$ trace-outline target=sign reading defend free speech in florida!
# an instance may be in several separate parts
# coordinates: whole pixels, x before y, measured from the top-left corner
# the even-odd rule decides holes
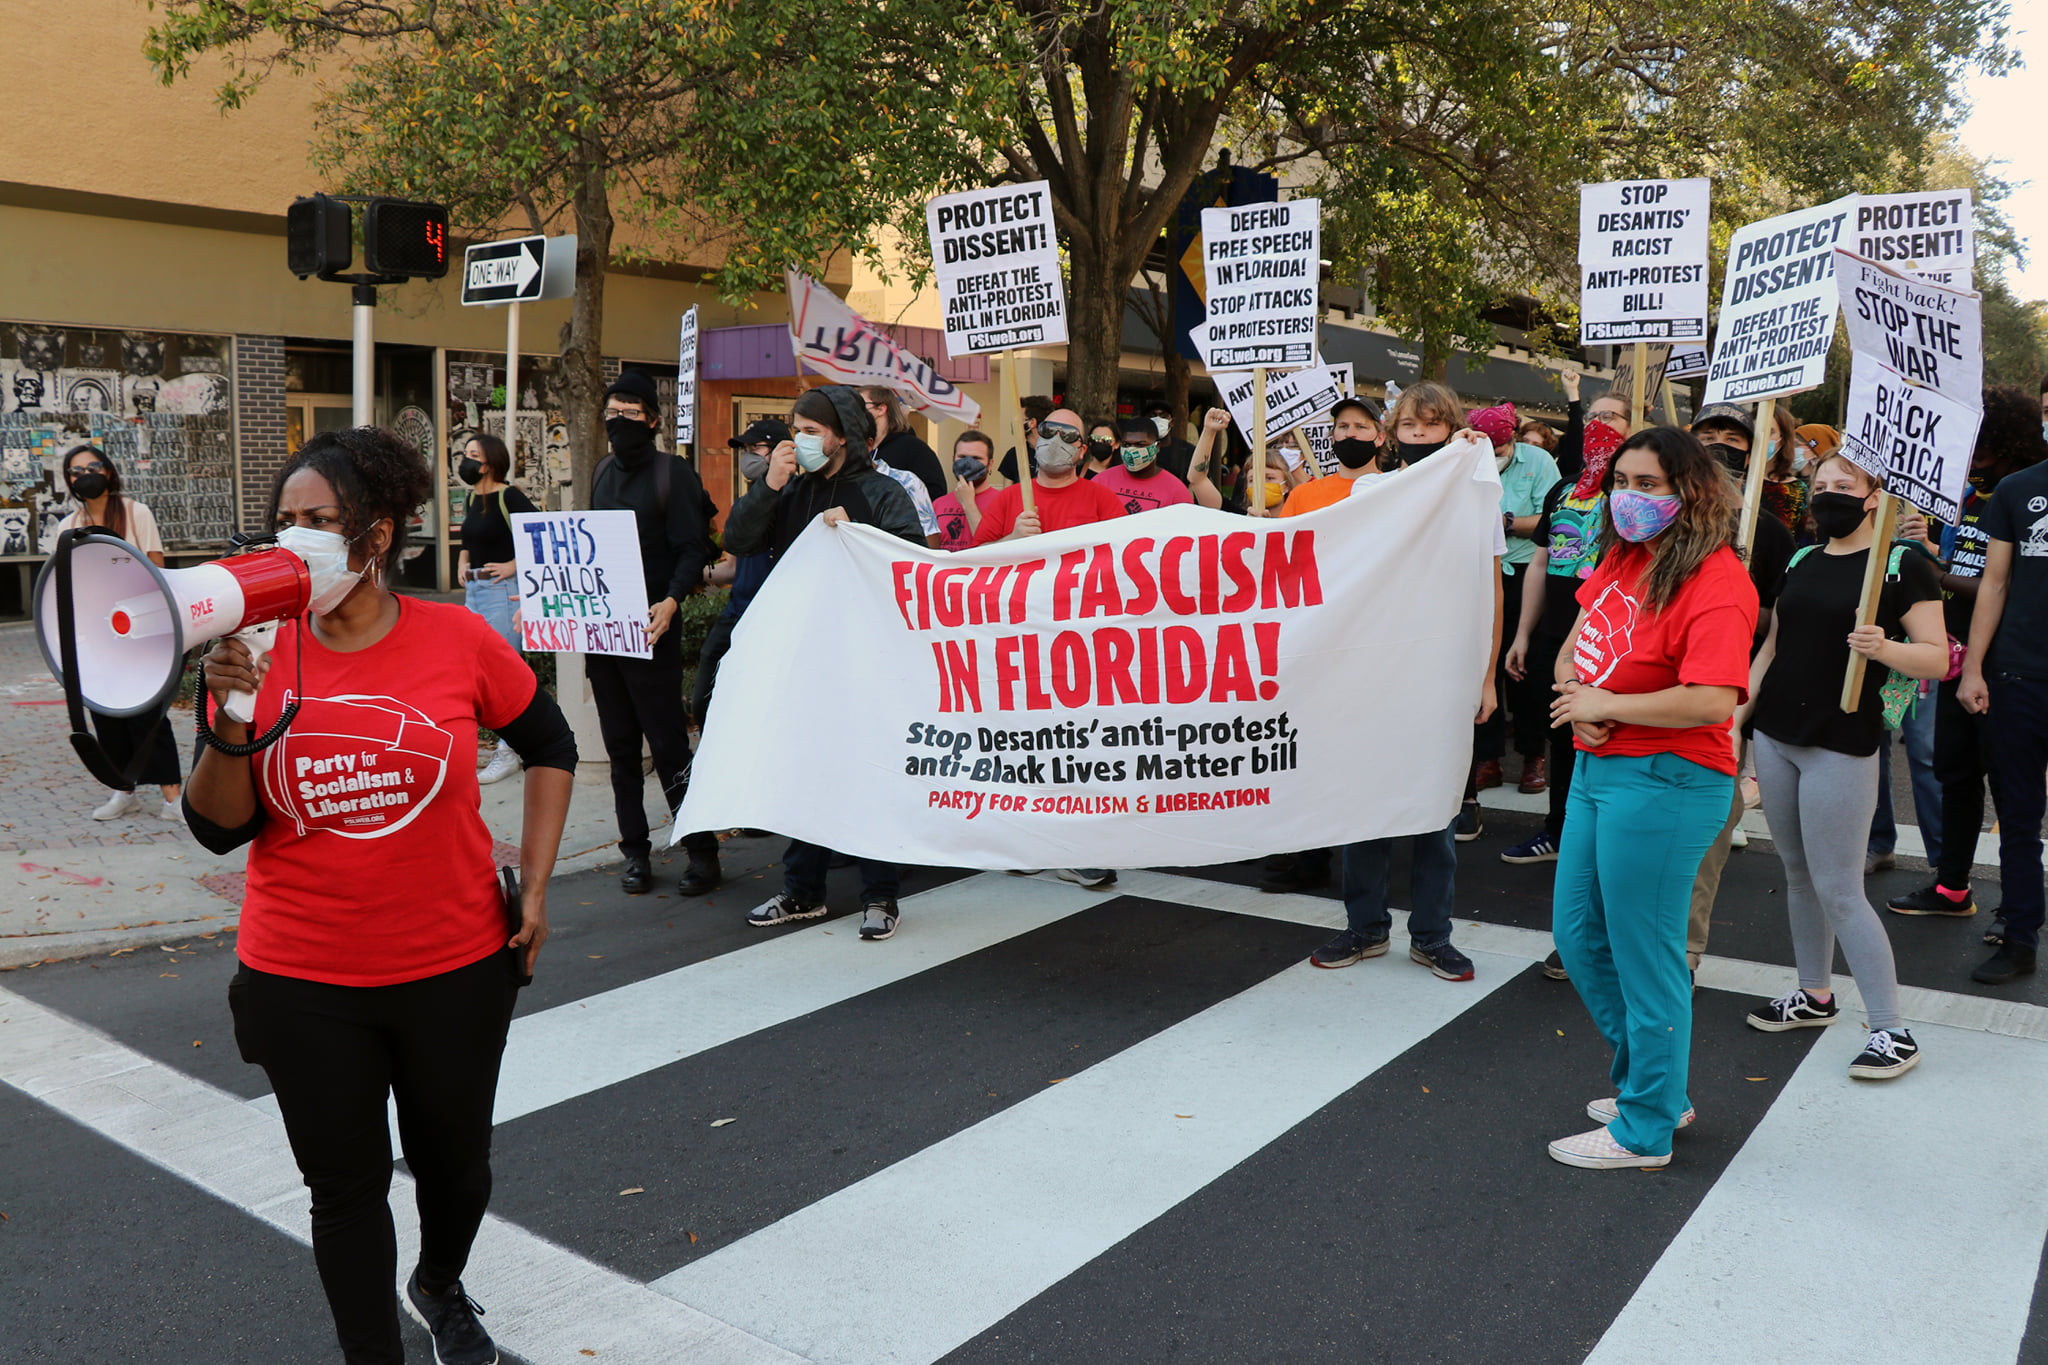
[[[648,604],[634,513],[624,510],[517,513],[511,519],[514,540],[522,648],[528,651],[652,657],[647,628]]]
[[[1780,397],[1817,387],[1823,382],[1839,304],[1835,267],[1835,247],[1845,239],[1858,197],[1852,196],[1747,225],[1732,236],[1712,356],[1703,397],[1704,403],[1737,402]]]
[[[1839,275],[1853,358],[1842,453],[1881,481],[1890,492],[1944,522],[1956,522],[1981,420],[1983,344],[1980,296],[1900,272],[1846,251],[1837,251]]]
[[[1705,339],[1707,327],[1710,181],[1701,179],[1606,182],[1580,185],[1580,240],[1582,341],[1587,344],[1645,341],[1667,342]]]
[[[1319,354],[1320,202],[1312,198],[1202,210],[1201,221],[1207,291],[1205,321],[1191,333],[1206,366],[1212,371],[1258,367],[1302,367],[1314,364]]]
[[[954,356],[1000,352],[1020,347],[1064,344],[1068,339],[1063,281],[1054,227],[1050,186],[1046,180],[950,194],[929,201],[925,212],[939,290],[948,352]]]

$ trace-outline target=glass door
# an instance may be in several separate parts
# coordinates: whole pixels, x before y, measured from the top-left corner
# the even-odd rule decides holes
[[[295,453],[309,436],[320,432],[345,430],[353,425],[353,401],[351,395],[317,394],[293,392],[287,394],[287,439],[288,453]]]

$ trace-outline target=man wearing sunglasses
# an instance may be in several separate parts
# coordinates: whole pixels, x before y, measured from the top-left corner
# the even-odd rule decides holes
[[[1014,484],[981,501],[983,513],[975,534],[977,545],[1023,537],[1111,519],[1126,514],[1122,501],[1101,485],[1079,477],[1078,468],[1087,441],[1082,419],[1071,409],[1057,409],[1037,424],[1035,453],[1034,510],[1023,511],[1021,486]]]

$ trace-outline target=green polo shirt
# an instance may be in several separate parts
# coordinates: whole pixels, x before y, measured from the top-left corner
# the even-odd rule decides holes
[[[1503,490],[1500,509],[1519,518],[1540,515],[1547,495],[1561,477],[1554,459],[1548,452],[1530,443],[1516,442],[1512,461],[1500,473]],[[1507,549],[1502,561],[1506,572],[1530,562],[1536,547],[1527,536],[1512,535],[1507,538]]]

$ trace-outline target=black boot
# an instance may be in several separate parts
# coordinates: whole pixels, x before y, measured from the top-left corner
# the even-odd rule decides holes
[[[630,895],[642,895],[651,889],[652,879],[648,856],[642,855],[627,857],[625,869],[620,878],[620,884],[623,891]]]
[[[2008,941],[2002,943],[1992,955],[1971,973],[1972,980],[1979,983],[2001,985],[2010,983],[2019,976],[2035,973],[2036,967],[2036,953],[2034,949],[2022,947]]]
[[[716,854],[706,858],[692,857],[678,885],[679,894],[686,897],[700,897],[722,885],[722,870]]]

